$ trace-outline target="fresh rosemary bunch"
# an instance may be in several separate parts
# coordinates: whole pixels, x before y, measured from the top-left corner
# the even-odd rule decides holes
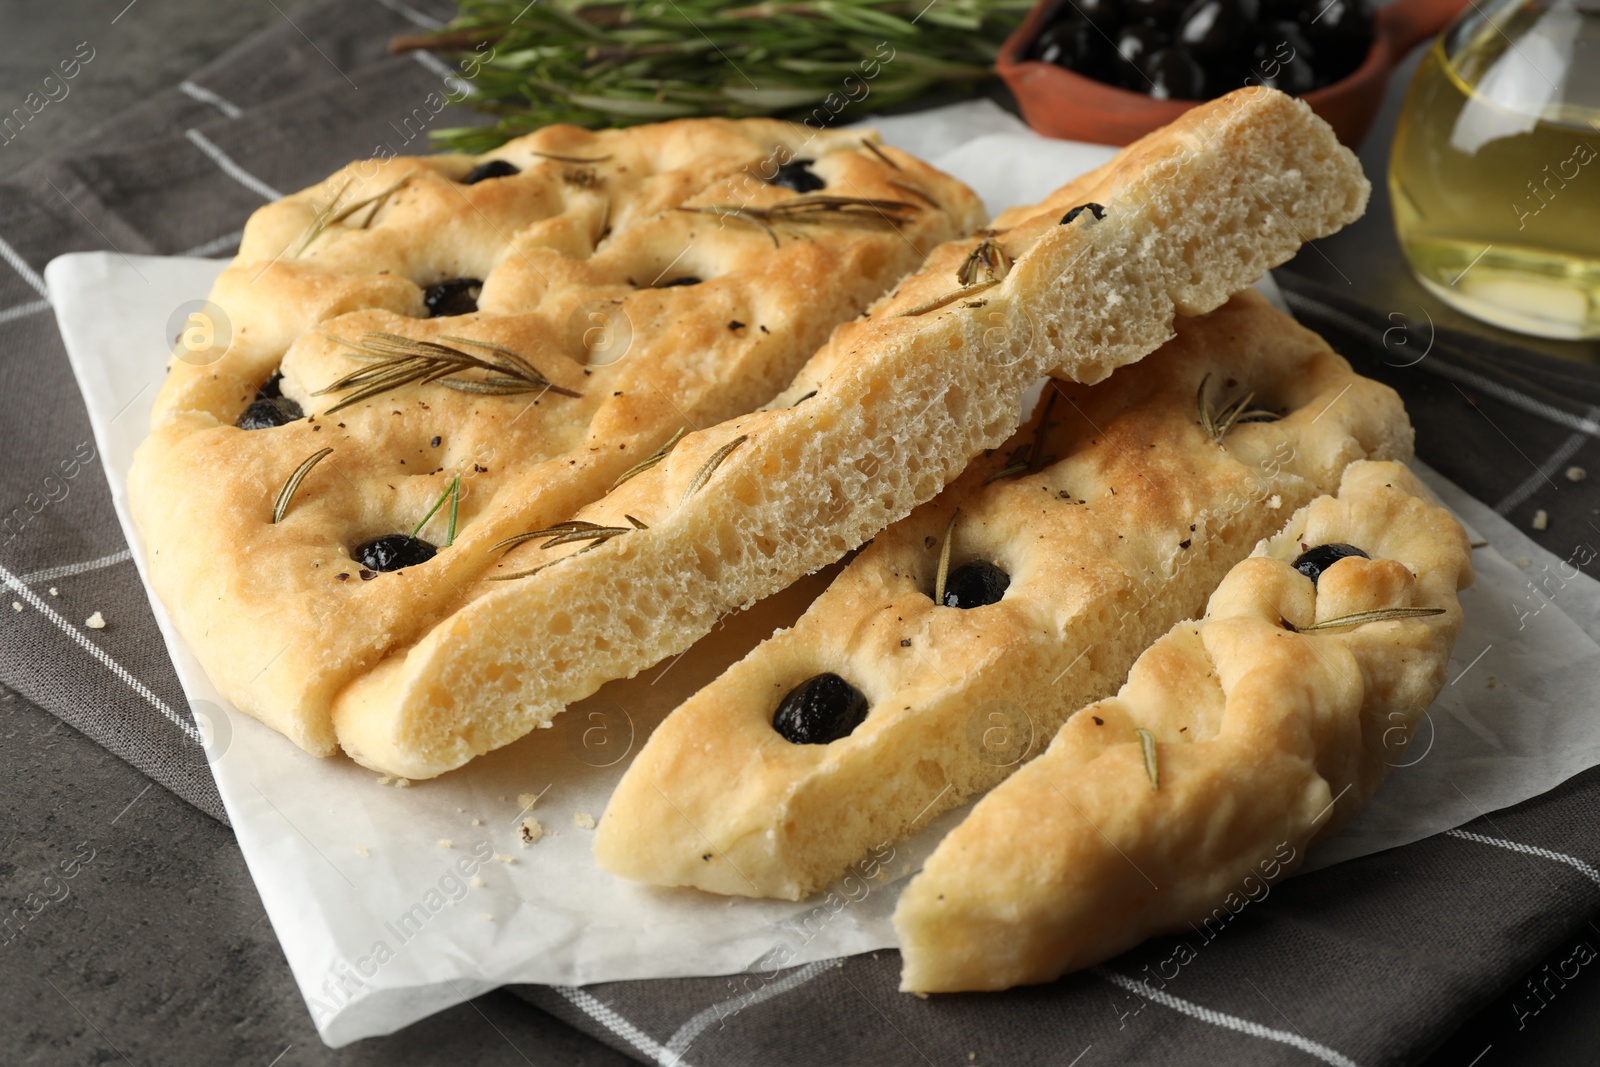
[[[703,115],[778,115],[821,125],[900,103],[939,88],[969,86],[989,75],[1000,43],[1032,5],[1029,0],[775,0],[754,4],[693,0],[462,0],[458,17],[440,32],[395,39],[392,51],[422,49],[459,54],[476,91],[463,102],[500,117],[493,126],[441,129],[432,134],[438,146],[476,154],[536,128],[560,122],[596,128]]]

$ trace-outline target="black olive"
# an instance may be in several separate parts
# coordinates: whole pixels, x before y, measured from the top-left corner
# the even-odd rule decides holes
[[[1130,20],[1134,20],[1169,32],[1174,28],[1186,5],[1185,0],[1124,0],[1124,9]]]
[[[1076,206],[1068,211],[1062,218],[1060,225],[1069,225],[1085,211],[1089,211],[1095,220],[1100,220],[1104,218],[1104,208],[1099,204],[1092,202]]]
[[[1370,5],[1364,0],[1329,0],[1325,5],[1313,5],[1302,9],[1299,20],[1312,46],[1317,50],[1319,71],[1325,79],[1336,80],[1354,71],[1365,59],[1372,46],[1374,19]]]
[[[773,727],[783,738],[795,744],[826,744],[849,735],[867,716],[869,705],[865,695],[838,675],[830,672],[816,675],[789,691],[779,704],[773,719]]]
[[[790,189],[799,193],[805,193],[823,189],[826,185],[825,180],[810,170],[814,161],[810,159],[795,159],[778,167],[776,174],[768,182],[773,185]]]
[[[1145,72],[1145,67],[1152,56],[1170,43],[1168,36],[1154,27],[1136,24],[1124,27],[1115,40],[1115,46],[1123,65],[1119,71],[1119,83],[1127,88],[1142,92],[1149,87],[1149,80]]]
[[[691,275],[685,275],[660,284],[655,288],[662,288],[697,285],[702,283],[702,279],[697,276]]]
[[[1123,23],[1125,18],[1122,0],[1074,0],[1074,14],[1083,19],[1102,34],[1112,36]]]
[[[1316,72],[1308,60],[1295,54],[1286,60],[1280,59],[1274,53],[1276,46],[1263,41],[1255,50],[1253,68],[1258,73],[1261,85],[1296,96],[1309,92],[1317,87]]]
[[[1175,34],[1176,41],[1187,49],[1194,59],[1208,65],[1217,61],[1231,61],[1247,51],[1259,17],[1258,0],[1193,0],[1182,16]]]
[[[1264,44],[1274,45],[1276,58],[1282,60],[1291,54],[1314,65],[1318,57],[1315,49],[1301,24],[1293,19],[1281,19],[1269,23],[1261,32],[1259,40]]]
[[[1330,543],[1311,547],[1298,556],[1293,563],[1294,568],[1312,580],[1314,586],[1318,581],[1321,573],[1338,560],[1350,557],[1370,558],[1367,553],[1356,547],[1342,543]]]
[[[463,277],[443,281],[425,290],[424,299],[432,317],[456,316],[478,311],[477,302],[484,284],[481,279]]]
[[[1235,424],[1256,423],[1269,423],[1281,420],[1279,415],[1264,411],[1247,414],[1235,420]]]
[[[1173,45],[1151,56],[1146,72],[1150,80],[1148,95],[1155,99],[1200,100],[1207,97],[1208,80],[1202,68],[1182,46]]]
[[[1070,62],[1072,47],[1071,37],[1073,30],[1079,23],[1070,20],[1051,24],[1045,27],[1036,38],[1028,54],[1031,59],[1066,67]]]
[[[944,606],[965,609],[996,603],[1003,597],[1010,583],[1009,575],[994,563],[980,560],[964,564],[948,574],[944,592]]]
[[[491,160],[475,166],[462,180],[464,184],[475,184],[484,180],[512,176],[520,173],[519,168],[508,162],[501,160]]]
[[[283,375],[281,369],[274,372],[270,378],[257,389],[255,399],[259,400],[266,399],[274,399],[282,396],[281,385]]]
[[[288,424],[304,416],[303,409],[294,400],[281,396],[254,400],[237,419],[235,425],[242,430],[255,430],[271,428]]]
[[[405,534],[391,534],[374,539],[356,547],[353,554],[355,560],[365,568],[375,571],[392,571],[424,563],[435,556],[438,548],[429,542]]]
[[[1260,14],[1264,20],[1296,20],[1302,11],[1309,7],[1314,11],[1326,0],[1265,0],[1260,0]]]

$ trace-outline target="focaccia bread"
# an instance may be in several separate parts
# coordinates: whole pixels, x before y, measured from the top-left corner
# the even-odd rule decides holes
[[[1461,620],[1457,594],[1472,581],[1469,544],[1459,524],[1397,463],[1356,463],[1346,471],[1337,496],[1316,499],[1230,573],[1211,598],[1204,620],[1181,623],[1143,654],[1117,696],[1077,711],[1042,755],[985,797],[943,841],[901,895],[894,917],[903,955],[902,988],[918,992],[997,989],[1044,981],[1109,958],[1158,933],[1225,922],[1237,900],[1297,868],[1312,842],[1337,830],[1365,805],[1392,765],[1400,764],[1413,729],[1445,681],[1447,660]]]
[[[987,233],[943,247],[866,316],[842,326],[768,409],[690,434],[648,469],[583,510],[526,522],[523,539],[483,574],[464,605],[418,640],[352,680],[335,699],[332,724],[343,749],[368,766],[414,778],[438,774],[549,722],[569,703],[689,647],[726,614],[839,557],[936,494],[981,451],[1001,445],[1016,429],[1023,391],[1045,372],[1090,383],[1146,355],[1173,335],[1175,318],[1211,311],[1311,239],[1357,218],[1369,191],[1356,160],[1303,104],[1272,90],[1254,88],[1203,105],[1032,207],[1007,211]],[[725,224],[755,241],[775,236],[732,216]]]
[[[942,241],[970,232],[985,216],[966,186],[859,130],[822,132],[775,121],[697,120],[598,132],[555,126],[509,143],[480,161],[461,156],[368,160],[257,211],[211,298],[231,325],[231,344],[218,362],[173,360],[129,481],[154,586],[218,689],[235,704],[319,755],[337,750],[330,708],[339,691],[462,605],[503,537],[565,520],[675,435],[760,407],[787,385],[836,324],[859,314]],[[280,521],[273,522],[275,497],[301,463],[328,446],[333,449],[300,483]]]
[[[777,634],[672,713],[655,731],[608,803],[595,845],[600,865],[632,880],[725,893],[797,899],[828,885],[870,849],[898,839],[1002,780],[1043,748],[1072,710],[1116,691],[1137,656],[1177,621],[1197,615],[1223,575],[1298,507],[1333,489],[1352,460],[1409,457],[1412,432],[1397,394],[1358,375],[1319,338],[1247,290],[1210,315],[1179,322],[1177,339],[1095,387],[1052,385],[1034,418],[1008,447],[981,458],[937,498],[875,537],[793,627]]]

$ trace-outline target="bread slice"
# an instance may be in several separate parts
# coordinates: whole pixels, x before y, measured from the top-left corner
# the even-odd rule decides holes
[[[1179,321],[1177,339],[1095,387],[1054,384],[1032,420],[1007,447],[981,458],[939,496],[875,537],[793,627],[774,636],[671,714],[653,733],[610,800],[595,843],[600,865],[631,880],[796,900],[831,883],[871,849],[901,839],[941,813],[994,786],[1039,752],[1072,710],[1114,692],[1139,654],[1178,620],[1194,617],[1223,576],[1294,509],[1335,488],[1346,465],[1359,459],[1409,457],[1412,434],[1399,398],[1390,388],[1360,377],[1319,338],[1247,290],[1210,315]],[[843,678],[871,708],[847,736],[798,743],[782,709],[824,673]],[[1216,441],[1200,421],[1248,396],[1238,421]]]
[[[339,691],[461,607],[503,537],[565,520],[675,435],[758,408],[787,385],[836,324],[859,314],[942,241],[969,232],[985,218],[977,197],[959,182],[857,130],[820,132],[776,121],[694,120],[598,132],[555,126],[504,145],[487,160],[450,156],[363,161],[256,212],[211,298],[226,354],[180,352],[157,399],[150,438],[140,447],[129,482],[133,509],[149,551],[149,575],[179,628],[224,696],[318,755],[338,750],[330,709]],[[419,345],[450,378],[398,384],[361,399],[353,386],[329,389],[352,372],[407,369],[374,362],[374,353]],[[438,553],[397,571],[366,566],[358,547],[380,537],[418,535]],[[279,413],[281,401],[257,393],[265,382],[308,416],[248,431],[234,427],[242,411]],[[272,522],[274,499],[303,460],[333,448],[300,484],[280,522]],[[468,356],[500,362],[499,370],[458,369],[445,360]],[[470,287],[430,288],[457,278],[482,279],[474,311]]]
[[[1472,581],[1469,545],[1460,525],[1399,464],[1361,462],[1346,471],[1337,497],[1319,497],[1229,574],[1212,596],[1204,621],[1180,623],[1141,656],[1118,696],[1081,709],[1064,724],[1046,752],[984,798],[936,850],[901,895],[894,917],[903,956],[902,989],[917,991],[987,990],[1044,981],[1109,958],[1154,935],[1191,926],[1213,938],[1237,912],[1299,866],[1309,847],[1357,813],[1402,756],[1413,729],[1445,681],[1447,659],[1462,619],[1456,593]],[[1294,565],[1327,544],[1356,546],[1370,556],[1314,561],[1324,568],[1314,580]],[[1391,609],[1421,609],[1428,614],[1384,618]]]
[[[985,235],[943,247],[865,317],[840,327],[770,409],[689,434],[661,462],[570,518],[605,532],[588,540],[576,529],[521,545],[487,573],[481,591],[418,641],[352,681],[336,698],[333,723],[343,749],[369,767],[414,778],[439,774],[550,721],[571,701],[687,648],[726,612],[751,603],[840,556],[933,496],[979,452],[1002,444],[1017,427],[1022,392],[1045,372],[1090,383],[1146,355],[1172,336],[1176,318],[1211,311],[1310,240],[1359,216],[1369,189],[1355,158],[1303,104],[1273,90],[1249,88],[1201,106],[1034,206],[1005,212]]]

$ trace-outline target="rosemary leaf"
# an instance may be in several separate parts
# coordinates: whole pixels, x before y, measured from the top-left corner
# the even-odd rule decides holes
[[[1136,732],[1140,742],[1145,768],[1151,784],[1152,791],[1157,791],[1159,787],[1159,770],[1157,760],[1157,753],[1156,742],[1152,734],[1144,728],[1137,728]]]
[[[291,501],[301,482],[306,476],[320,461],[333,452],[333,448],[325,447],[309,457],[298,466],[280,490],[274,502],[272,514],[272,523],[276,524],[280,522],[288,510]]]
[[[1202,428],[1213,441],[1220,445],[1232,428],[1241,422],[1258,422],[1277,421],[1280,417],[1277,413],[1263,409],[1248,407],[1254,396],[1253,391],[1237,395],[1220,409],[1214,408],[1206,396],[1206,386],[1211,376],[1208,372],[1202,379],[1196,393],[1196,402]]]
[[[415,538],[449,498],[454,494],[459,500],[459,491],[460,475],[457,474],[422,519],[413,530],[411,537]],[[452,504],[449,534],[446,544],[447,548],[453,539],[455,527],[455,517],[456,507]]]
[[[669,440],[644,460],[625,471],[609,488],[614,489],[632,478],[657,465],[668,455],[687,431],[681,427]]]
[[[862,147],[874,155],[887,165],[897,171],[903,170],[899,165],[883,151],[881,147],[872,141],[864,140],[862,143]]]
[[[765,206],[723,204],[677,208],[685,212],[709,215],[721,219],[736,219],[761,227],[771,238],[776,248],[779,244],[778,230],[799,225],[861,223],[892,226],[909,220],[908,212],[921,211],[920,206],[903,201],[826,195],[802,195]]]
[[[407,172],[399,179],[379,192],[352,203],[341,210],[335,210],[353,180],[347,179],[326,207],[316,217],[293,255],[298,257],[324,232],[331,226],[340,223],[362,209],[371,206],[373,210],[362,224],[361,229],[367,228],[386,199],[397,191],[417,172],[413,169]]]
[[[943,606],[953,540],[953,532],[961,511],[957,508],[948,522],[942,542],[939,561],[936,574],[934,602],[936,606]]]
[[[1360,612],[1327,620],[1302,628],[1302,632],[1306,632],[1348,626],[1357,626],[1369,623],[1399,619],[1436,616],[1445,612],[1443,608],[1388,608]]]
[[[978,272],[982,271],[982,280],[993,283],[1005,279],[1014,261],[1000,244],[990,237],[986,237],[971,250],[958,269],[957,280],[964,287],[970,288],[980,281]]]
[[[748,435],[741,435],[720,447],[703,463],[686,488],[680,500],[680,504],[685,502],[706,484],[720,464],[736,449],[748,439]]]
[[[1001,279],[993,279],[966,286],[944,294],[900,313],[897,317],[914,317],[939,309],[964,297],[981,292],[1000,284]]]

